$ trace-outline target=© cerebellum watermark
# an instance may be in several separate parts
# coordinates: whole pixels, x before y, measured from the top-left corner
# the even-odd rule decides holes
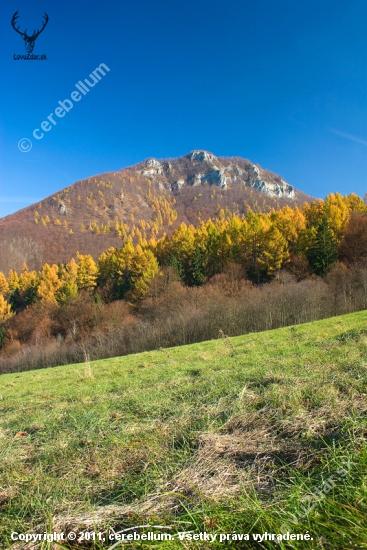
[[[106,73],[110,71],[109,67],[106,64],[102,63],[88,76],[92,81],[91,83],[88,79],[84,79],[84,82],[80,81],[75,85],[78,91],[74,90],[71,94],[71,99],[67,99],[58,102],[59,107],[56,107],[55,111],[46,117],[47,119],[40,124],[40,128],[34,129],[33,136],[35,139],[40,140],[44,138],[44,132],[48,132],[58,123],[53,117],[63,118],[67,112],[69,112],[74,106],[73,102],[79,102],[102,78]],[[32,147],[32,142],[27,138],[22,138],[18,143],[18,147],[21,152],[29,152]]]
[[[32,146],[32,142],[27,138],[22,138],[18,143],[18,147],[21,152],[28,152],[31,150]]]

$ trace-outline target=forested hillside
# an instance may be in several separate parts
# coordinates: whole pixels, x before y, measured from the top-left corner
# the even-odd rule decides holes
[[[353,194],[345,196],[331,194],[326,199],[263,213],[249,212],[241,217],[227,210],[220,210],[217,218],[200,222],[197,226],[182,224],[169,236],[146,239],[141,232],[128,236],[122,247],[110,247],[97,258],[79,253],[67,263],[44,264],[39,271],[29,269],[25,264],[20,272],[10,270],[8,274],[0,273],[0,367],[4,371],[55,365],[81,359],[86,355],[96,358],[194,342],[217,337],[219,332],[232,335],[298,323],[365,308],[367,304],[367,208],[363,200]]]
[[[130,236],[135,244],[141,239],[156,239],[166,234],[170,234],[182,223],[197,225],[201,222],[217,216],[223,211],[229,211],[241,216],[249,211],[264,212],[287,205],[300,205],[311,198],[287,183],[279,176],[242,158],[216,157],[204,151],[195,151],[177,159],[163,160],[149,159],[132,167],[115,172],[110,172],[82,180],[46,198],[42,201],[0,220],[0,271],[7,272],[11,269],[20,271],[24,262],[32,269],[39,269],[45,263],[69,262],[76,253],[92,254],[95,259],[110,246],[120,247]]]

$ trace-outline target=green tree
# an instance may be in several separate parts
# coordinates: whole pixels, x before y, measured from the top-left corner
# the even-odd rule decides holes
[[[199,286],[203,284],[205,280],[204,270],[203,263],[203,255],[199,247],[197,247],[194,252],[191,264],[191,280],[190,282],[192,286]]]
[[[5,342],[6,334],[6,330],[4,326],[0,326],[0,349],[2,348]]]
[[[78,292],[78,287],[75,281],[71,280],[69,280],[65,282],[64,283],[58,290],[56,294],[56,299],[59,304],[63,304],[67,303],[76,297]]]
[[[329,266],[337,260],[338,256],[338,249],[335,237],[329,225],[328,218],[324,215],[323,215],[320,222],[317,227],[315,237],[307,253],[307,256],[311,270],[316,274],[321,276],[325,274]]]
[[[117,258],[117,265],[115,285],[115,295],[117,299],[123,298],[126,293],[132,290],[133,286],[132,277],[133,279],[133,268],[132,268],[135,251],[134,247],[130,239],[128,239],[122,248],[118,251]],[[113,256],[111,259],[114,264]]]
[[[167,265],[171,267],[178,278],[179,280],[183,280],[184,272],[182,264],[174,254],[170,253],[167,260]]]

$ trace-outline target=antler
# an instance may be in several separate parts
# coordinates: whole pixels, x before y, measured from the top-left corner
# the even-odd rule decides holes
[[[46,26],[48,22],[49,18],[46,12],[43,17],[45,18],[45,21],[44,21],[41,29],[37,31],[34,31],[32,37],[37,38],[42,31],[43,31]]]
[[[15,23],[17,18],[19,17],[18,12],[19,11],[16,11],[12,18],[11,22],[12,26],[16,32],[17,32],[24,38],[26,35],[27,34],[20,31],[19,30],[19,26],[17,27],[15,27]]]
[[[27,33],[27,29],[23,32],[22,33],[19,29],[19,25],[18,27],[15,26],[16,20],[19,16],[17,10],[13,16],[13,17],[11,22],[12,26],[16,32],[17,32],[21,35],[23,39],[27,38],[31,38],[35,40],[44,29],[46,26],[48,22],[49,18],[47,14],[45,13],[43,17],[45,18],[45,21],[44,21],[41,29],[36,31],[35,29],[32,36],[28,36]]]

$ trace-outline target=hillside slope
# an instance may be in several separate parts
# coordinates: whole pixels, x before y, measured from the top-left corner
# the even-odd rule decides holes
[[[176,538],[168,542],[132,544],[131,548],[220,548],[219,534],[231,534],[231,548],[301,548],[337,550],[367,547],[366,514],[367,448],[365,438],[367,426],[366,311],[275,331],[213,341],[119,358],[0,377],[1,514],[0,537],[5,548],[36,548],[10,542],[10,532],[68,532],[101,531],[105,537],[107,524],[117,530],[145,524],[161,526],[148,532],[167,532]],[[286,540],[255,542],[251,535],[288,532],[298,534],[310,533],[312,539],[298,543]],[[180,541],[177,532],[204,532],[218,535],[214,543]],[[85,547],[110,548],[115,541],[87,542]],[[233,533],[250,535],[246,544],[233,538]],[[77,548],[77,544],[68,542],[65,548]]]
[[[11,268],[20,271],[24,260],[30,269],[38,268],[45,263],[68,262],[77,251],[97,256],[110,246],[120,246],[126,235],[131,234],[149,239],[170,232],[182,222],[197,225],[200,220],[205,220],[228,208],[232,212],[242,214],[251,209],[255,211],[266,211],[289,204],[300,204],[311,198],[287,183],[279,176],[244,159],[217,157],[205,151],[194,151],[182,157],[168,160],[149,159],[132,167],[115,172],[110,172],[79,181],[42,201],[0,220],[0,271],[7,272]]]

